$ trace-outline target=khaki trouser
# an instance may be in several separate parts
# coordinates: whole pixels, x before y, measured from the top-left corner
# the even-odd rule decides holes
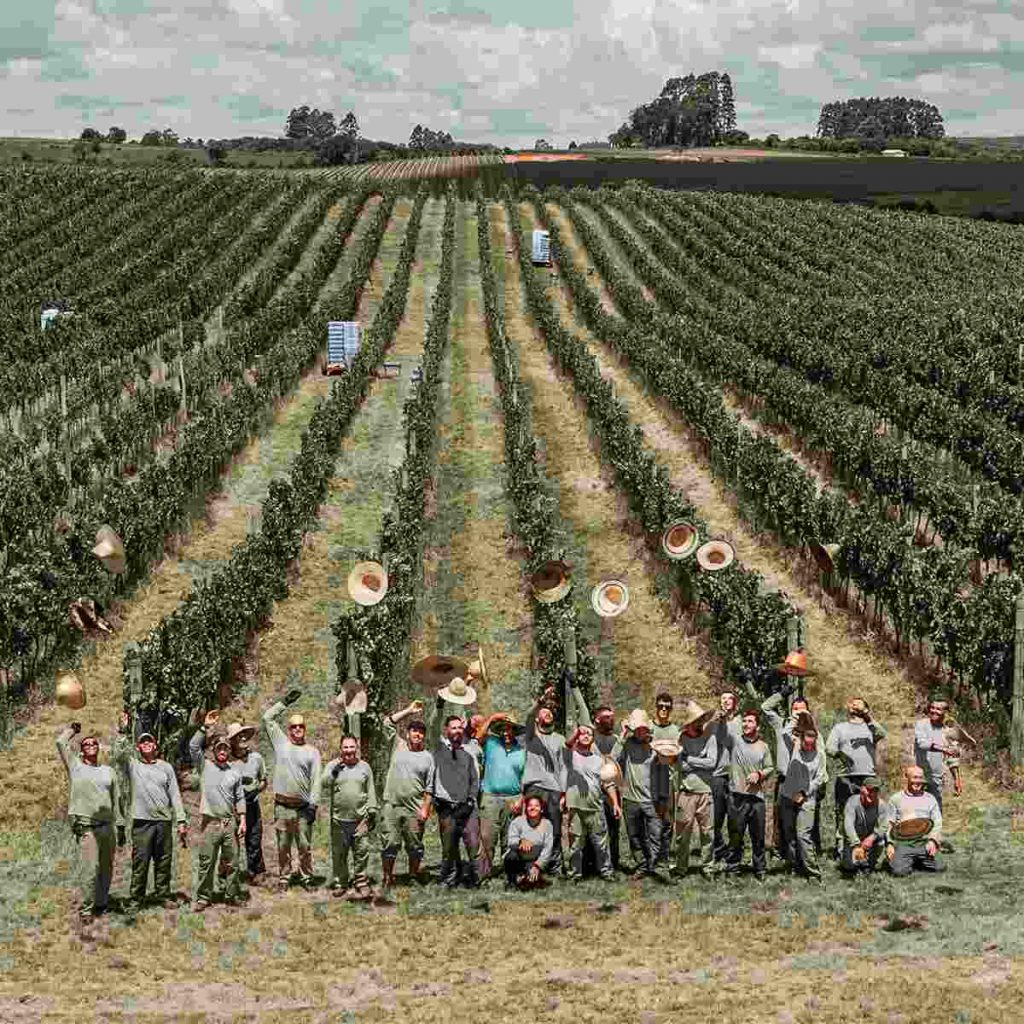
[[[113,821],[96,821],[90,818],[76,815],[71,818],[72,831],[78,843],[79,855],[86,876],[82,884],[80,913],[85,914],[104,912],[107,908],[114,861],[115,841]]]
[[[674,830],[675,848],[675,872],[685,874],[689,867],[691,839],[695,826],[698,832],[698,847],[700,851],[700,863],[702,868],[710,864],[712,856],[712,792],[705,793],[682,791],[677,796]]]
[[[210,902],[214,896],[215,880],[218,869],[224,880],[226,898],[232,900],[240,897],[240,879],[234,868],[238,858],[239,848],[237,834],[238,826],[235,817],[215,818],[205,815],[201,818],[196,897],[196,902]]]
[[[404,808],[386,804],[383,809],[382,822],[382,859],[386,861],[395,861],[400,850],[404,846],[410,861],[421,862],[424,854],[423,836],[424,832],[424,823],[415,812],[411,812]]]
[[[612,871],[607,828],[603,806],[595,810],[583,810],[572,808],[568,809],[570,849],[569,857],[570,877],[577,879],[583,878],[583,859],[585,847],[589,844],[594,851],[594,859],[598,874],[603,878],[610,878]]]
[[[368,820],[364,819],[360,821],[331,821],[332,888],[347,889],[351,884],[360,887],[366,886],[370,883],[367,875],[370,847]],[[351,851],[352,871],[350,875],[348,860]]]
[[[481,877],[486,878],[495,873],[495,863],[500,862],[509,824],[514,816],[510,808],[519,798],[519,794],[507,795],[485,793],[481,795],[479,811],[481,844],[480,863]]]
[[[292,871],[292,861],[291,850],[293,845],[297,846],[299,875],[302,882],[307,884],[312,878],[312,842],[313,822],[302,816],[297,808],[290,808],[274,803],[274,824],[278,858],[279,880],[288,881]]]

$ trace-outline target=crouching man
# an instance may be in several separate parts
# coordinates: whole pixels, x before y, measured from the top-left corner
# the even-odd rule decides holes
[[[525,797],[524,813],[513,820],[509,827],[504,861],[507,883],[507,887],[525,889],[540,887],[547,885],[546,873],[551,864],[554,848],[554,833],[551,821],[543,816],[544,802],[542,797],[536,794]]]
[[[881,782],[876,776],[869,776],[862,781],[860,791],[849,798],[844,813],[845,842],[840,861],[841,870],[848,875],[865,874],[874,870],[885,845],[889,809],[887,802],[880,797]]]
[[[331,890],[334,897],[367,898],[372,894],[367,873],[370,844],[370,834],[375,826],[378,807],[372,771],[367,763],[359,758],[358,740],[348,734],[341,741],[340,757],[329,762],[325,767],[323,777],[330,809],[332,872]],[[351,852],[352,874],[348,863]]]
[[[945,866],[938,856],[942,835],[942,815],[936,798],[925,790],[925,775],[921,768],[915,765],[904,767],[905,789],[890,797],[887,836],[888,845],[886,850],[889,869],[894,876],[907,876],[915,869],[937,872],[945,871]]]

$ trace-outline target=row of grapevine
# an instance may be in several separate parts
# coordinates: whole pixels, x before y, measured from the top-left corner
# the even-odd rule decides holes
[[[584,400],[601,443],[603,457],[609,462],[653,550],[657,550],[661,535],[670,523],[679,518],[693,522],[706,537],[708,530],[687,498],[671,486],[665,470],[643,443],[643,431],[631,422],[626,406],[615,397],[612,385],[601,376],[597,363],[583,342],[564,329],[531,265],[518,214],[507,190],[505,204],[514,233],[530,310],[541,333],[560,366],[572,376],[576,390]],[[767,589],[760,574],[737,567],[737,571],[715,574],[700,573],[692,559],[674,565],[675,579],[687,603],[704,604],[712,614],[708,646],[721,661],[727,674],[743,673],[760,687],[766,686],[771,670],[786,652],[786,624],[795,611],[781,593]],[[557,231],[552,236],[557,246]]]
[[[262,506],[260,530],[232,552],[230,560],[205,580],[198,582],[185,600],[146,637],[137,654],[125,659],[125,702],[159,728],[163,737],[171,737],[184,725],[192,707],[209,705],[232,659],[244,651],[247,634],[258,627],[277,601],[287,596],[286,567],[299,555],[303,533],[312,525],[334,469],[339,443],[364,399],[375,367],[380,363],[404,312],[409,277],[426,194],[414,206],[396,271],[348,374],[335,383],[327,400],[320,403],[291,465],[289,481],[274,481]],[[135,677],[135,656],[140,672]]]

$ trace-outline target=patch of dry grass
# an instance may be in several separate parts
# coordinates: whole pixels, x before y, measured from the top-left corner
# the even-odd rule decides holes
[[[633,697],[651,706],[656,691],[664,687],[674,694],[706,699],[710,691],[709,680],[697,661],[694,638],[688,637],[673,623],[646,566],[644,543],[629,525],[624,500],[619,495],[591,440],[583,403],[576,398],[571,380],[557,375],[543,341],[536,334],[524,306],[518,264],[512,256],[505,261],[505,316],[510,339],[517,343],[522,377],[532,390],[534,431],[542,443],[546,473],[559,483],[560,510],[586,549],[586,579],[578,579],[577,590],[586,602],[591,587],[609,575],[621,578],[630,586],[630,607],[619,619],[602,621],[602,646],[612,645],[613,679],[627,681]],[[492,207],[492,243],[502,251],[511,244],[503,209]],[[592,610],[582,614],[592,620]]]

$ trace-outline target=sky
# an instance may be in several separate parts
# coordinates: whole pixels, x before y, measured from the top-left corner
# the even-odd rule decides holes
[[[884,0],[312,0],[0,0],[0,136],[77,137],[82,128],[120,126],[137,139],[147,130],[171,128],[183,139],[282,134],[288,111],[303,104],[357,117],[363,136],[403,143],[417,122],[465,141],[528,147],[541,137],[558,146],[605,138],[639,105],[655,98],[668,78],[712,70],[729,71],[735,87],[738,127],[755,136],[813,134],[822,103],[860,96],[902,95],[938,104],[950,135],[1024,135],[1024,4],[998,0],[905,0],[895,6]]]

